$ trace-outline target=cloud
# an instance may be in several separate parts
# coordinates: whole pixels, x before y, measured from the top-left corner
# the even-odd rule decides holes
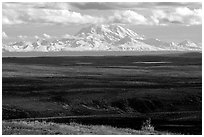
[[[4,2],[2,5],[2,9],[9,9],[22,8],[26,9],[30,8],[39,9],[66,9],[68,10],[72,8],[73,7],[69,4],[71,3],[59,2],[26,2],[28,3],[24,2]]]
[[[197,8],[202,8],[202,4],[199,2],[80,2],[74,3],[75,2],[68,4],[72,7],[75,7],[81,10],[88,10],[92,9],[97,10],[117,10],[134,9],[145,9],[150,10],[148,9],[162,8],[166,7],[171,8],[179,7],[184,6],[182,7]]]
[[[43,36],[48,39],[52,37],[51,36],[47,34],[44,33]]]
[[[148,21],[143,15],[139,14],[136,12],[130,10],[126,10],[124,11],[119,11],[115,12],[114,16],[110,16],[109,19],[110,22],[117,23],[133,24],[144,24],[142,25],[148,24]]]
[[[34,37],[35,39],[39,39],[40,37],[36,35]]]
[[[175,9],[175,13],[181,16],[187,16],[195,14],[194,13],[194,11],[189,9],[190,8],[184,7],[180,7]]]
[[[60,2],[40,2],[42,3],[34,4],[35,6],[35,8],[50,9],[64,9],[68,10],[72,8],[70,5],[70,3]]]
[[[119,23],[137,25],[163,25],[174,24],[193,25],[197,25],[202,24],[202,8],[195,8],[196,6],[198,7],[202,4],[198,3],[164,3],[152,2],[147,3],[139,2],[130,3],[120,2],[113,2],[109,3],[103,2],[81,3],[59,3],[44,2],[42,3],[3,3],[2,6],[2,25],[25,24],[67,24],[90,24],[113,23]],[[83,14],[69,9],[77,8],[81,10],[86,10],[93,9],[100,10],[113,9],[108,16],[101,12],[101,16],[93,15]],[[189,5],[192,4],[193,6]]]
[[[33,16],[32,20],[38,21],[40,20],[41,22],[52,23],[64,24],[75,23],[79,24],[94,23],[98,23],[103,22],[103,18],[94,17],[89,15],[82,15],[81,13],[69,11],[67,10],[50,10],[45,9],[41,10],[34,10],[29,13],[29,16]],[[41,14],[39,13],[40,11],[41,13]]]
[[[61,36],[63,37],[61,38],[70,39],[76,39],[80,37],[75,36],[73,35],[65,34]]]
[[[108,10],[113,9],[112,5],[113,7],[112,3],[98,2],[78,2],[76,3],[70,3],[71,5],[79,9],[84,10],[94,9],[99,10]]]
[[[2,23],[8,25],[17,24],[38,23],[65,24],[78,23],[76,24],[96,23],[103,22],[104,19],[99,17],[96,17],[88,15],[82,15],[81,13],[77,12],[71,11],[67,9],[68,7],[63,5],[63,4],[58,3],[57,5],[54,9],[54,3],[50,4],[51,3],[43,3],[41,7],[39,3],[37,4],[32,4],[34,5],[24,3],[24,5],[22,4],[14,4],[6,3],[6,5],[3,4],[4,6],[2,13]],[[56,9],[56,7],[57,7],[59,8]]]
[[[197,25],[202,24],[202,10],[200,9],[191,9],[187,7],[177,7],[177,8],[170,10],[153,10],[151,18],[155,24],[159,25],[162,24],[174,23],[175,24],[192,25]]]
[[[8,38],[8,35],[4,32],[2,32],[2,38],[4,39]]]
[[[16,10],[4,10],[3,8],[2,13],[2,24],[10,24],[8,25],[17,24],[21,24],[25,22],[21,19],[21,17],[23,13],[21,12],[17,13],[17,12],[14,11]]]
[[[155,6],[160,7],[169,7],[173,8],[180,7],[189,7],[190,9],[201,8],[202,8],[202,3],[200,2],[155,2]]]
[[[65,34],[61,37],[66,38],[73,38],[73,36],[68,34]]]
[[[24,35],[18,35],[20,36],[16,36],[21,39],[26,39],[28,37]]]

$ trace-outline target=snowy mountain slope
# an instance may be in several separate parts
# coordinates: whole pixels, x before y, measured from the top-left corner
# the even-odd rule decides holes
[[[189,40],[186,40],[182,42],[177,45],[178,47],[183,49],[194,50],[192,51],[197,50],[202,50],[202,49],[201,45],[193,42]]]
[[[39,52],[60,51],[87,51],[85,50],[92,51],[148,51],[161,51],[168,50],[186,51],[190,50],[197,51],[201,51],[202,49],[201,44],[197,44],[191,41],[184,41],[178,44],[173,42],[169,43],[156,39],[151,38],[147,38],[141,35],[140,35],[133,31],[116,24],[110,25],[92,25],[88,27],[82,29],[74,36],[69,35],[69,36],[60,39],[49,41],[45,39],[39,40],[33,43],[24,41],[7,44],[3,44],[3,52],[28,52],[35,51]]]

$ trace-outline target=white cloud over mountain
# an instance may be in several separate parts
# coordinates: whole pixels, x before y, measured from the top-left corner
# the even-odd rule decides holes
[[[4,39],[8,38],[8,35],[4,32],[2,32],[2,38]]]
[[[119,11],[115,12],[115,14],[114,15],[109,17],[109,21],[114,23],[118,23],[133,24],[144,24],[142,25],[146,24],[144,25],[148,24],[148,21],[143,15],[139,14],[138,13],[131,10],[127,10],[123,11]]]
[[[21,39],[25,39],[29,36],[22,35],[18,35],[20,36],[16,36]]]
[[[129,5],[131,4],[115,4],[111,3],[109,6],[108,3],[98,4],[92,2],[92,6],[96,6],[95,8],[91,8],[90,4],[86,4],[54,3],[3,3],[2,15],[2,23],[5,25],[19,24],[36,23],[61,24],[73,24],[71,23],[79,24],[90,24],[113,23],[119,23],[137,25],[165,25],[172,24],[195,25],[202,24],[202,8],[190,8],[186,7],[186,4],[180,4],[180,8],[178,3],[175,7],[175,3],[169,4],[170,6],[168,8],[168,4],[164,4],[160,3],[161,8],[153,8],[154,6],[157,7],[159,6],[159,4],[149,3],[145,6],[144,3],[135,4]],[[113,12],[110,12],[110,15],[106,16],[102,14],[101,15],[84,13],[80,12],[80,10],[74,11],[72,10],[78,8],[84,10],[93,9],[97,10],[97,6],[99,8],[99,4],[103,6],[102,10],[108,9],[112,9]],[[140,4],[144,4],[144,8],[138,12],[138,9]],[[131,9],[126,8],[131,6]],[[118,10],[120,6],[122,9]],[[134,6],[137,7],[134,10]]]
[[[47,39],[51,38],[51,36],[47,34],[44,33],[43,36]]]
[[[49,23],[64,24],[75,23],[82,24],[91,23],[95,23],[104,22],[104,18],[95,17],[88,15],[83,15],[80,13],[67,10],[46,9],[36,9],[30,8],[32,9],[23,9],[25,10],[19,9],[21,10],[15,9],[3,9],[3,16],[2,23],[5,24],[13,24],[32,23]]]
[[[195,25],[202,24],[202,10],[200,9],[196,9],[192,10],[186,7],[179,7],[170,11],[160,10],[162,9],[153,10],[153,16],[151,16],[151,17],[154,22],[154,23],[159,24],[175,23],[189,25]]]
[[[36,35],[34,37],[35,39],[39,39],[40,37]]]
[[[83,10],[87,10],[91,9],[98,10],[115,10],[132,9],[142,9],[147,8],[145,9],[151,10],[153,8],[162,8],[169,7],[174,8],[183,6],[184,7],[196,8],[200,8],[202,7],[201,3],[197,2],[107,2],[78,2],[76,3],[69,3],[69,6],[79,8],[77,9]],[[66,2],[65,6],[67,4]]]

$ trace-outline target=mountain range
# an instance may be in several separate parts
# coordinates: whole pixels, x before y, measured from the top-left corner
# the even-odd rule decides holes
[[[7,44],[3,44],[2,51],[5,52],[48,52],[71,51],[202,51],[202,45],[188,40],[183,41],[179,43],[171,42],[167,42],[152,38],[148,38],[133,31],[127,28],[125,28],[117,24],[113,24],[111,25],[92,25],[88,27],[82,29],[75,35],[68,35],[64,38],[58,39],[52,41],[45,39],[39,39],[34,42],[26,41],[15,42]]]

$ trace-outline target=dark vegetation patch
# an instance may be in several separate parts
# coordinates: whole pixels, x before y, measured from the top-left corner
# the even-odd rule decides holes
[[[79,66],[81,65],[75,63],[84,62],[89,62],[93,64],[87,64],[82,66],[113,66],[111,65],[120,66],[130,65],[139,66],[137,65],[146,66],[150,66],[153,64],[132,64],[132,62],[172,62],[171,66],[172,65],[177,65],[175,66],[184,65],[200,65],[202,61],[202,54],[198,53],[187,53],[185,54],[180,54],[160,55],[156,55],[158,56],[152,55],[130,56],[98,56],[90,57],[92,56],[87,56],[79,57],[81,56],[65,57],[38,57],[32,58],[34,57],[17,58],[15,57],[3,58],[3,63],[9,63],[26,64],[50,65],[59,66],[59,65],[63,66],[64,64],[70,66],[76,65]],[[169,65],[168,63],[166,64],[161,64],[163,65]],[[156,64],[159,65],[161,65],[160,64]]]

